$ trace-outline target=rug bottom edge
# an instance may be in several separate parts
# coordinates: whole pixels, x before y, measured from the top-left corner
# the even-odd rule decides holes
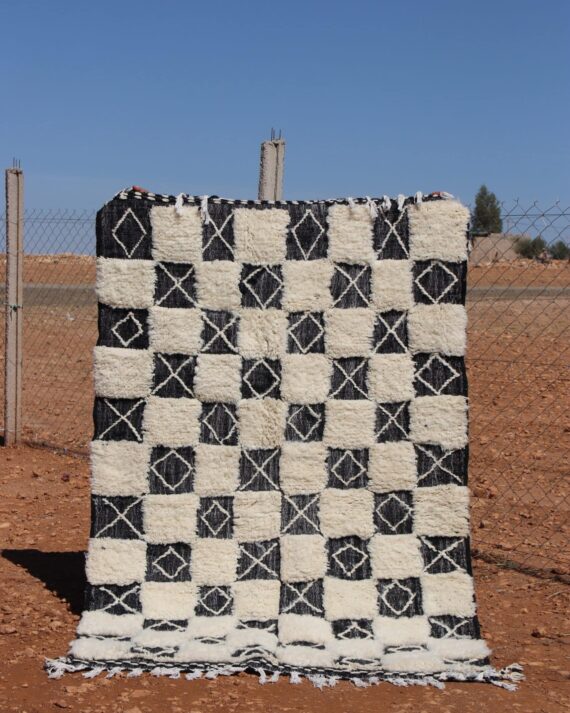
[[[281,675],[288,676],[290,684],[298,684],[305,678],[318,688],[332,687],[342,680],[349,681],[358,687],[366,687],[384,682],[399,686],[419,685],[443,688],[446,682],[478,682],[489,683],[513,691],[517,689],[517,683],[524,679],[522,666],[515,663],[500,669],[489,666],[480,667],[469,671],[451,670],[428,673],[420,673],[381,671],[364,671],[352,672],[313,668],[309,670],[297,669],[287,666],[278,666],[265,662],[249,662],[244,664],[182,663],[173,664],[148,662],[86,660],[70,656],[45,660],[45,668],[50,678],[58,679],[66,674],[80,672],[86,678],[93,678],[105,672],[108,678],[125,673],[130,677],[134,677],[149,673],[154,676],[163,676],[173,678],[184,677],[188,680],[203,678],[209,679],[246,672],[257,674],[260,684],[277,682]]]

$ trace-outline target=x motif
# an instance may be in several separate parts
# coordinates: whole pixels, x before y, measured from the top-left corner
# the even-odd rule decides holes
[[[308,353],[315,343],[322,337],[324,330],[319,321],[314,317],[312,313],[307,313],[292,326],[288,330],[291,337],[299,349],[301,353],[305,354]],[[303,322],[309,318],[317,327],[319,331],[309,344],[303,346],[297,338],[294,331],[301,326]]]
[[[305,596],[314,585],[313,581],[305,584],[294,584],[284,583],[285,585],[296,597],[290,604],[283,608],[283,613],[286,613],[294,608],[298,603],[304,603],[317,614],[323,614],[322,608],[308,601]]]
[[[291,230],[291,232],[299,249],[305,260],[309,259],[319,240],[324,233],[325,232],[323,227],[317,220],[311,210],[306,210],[303,216]],[[297,235],[297,230],[305,220],[312,220],[319,230],[318,234],[314,238],[312,243],[308,251],[305,251]]]
[[[238,318],[235,314],[230,321],[221,328],[208,318],[207,314],[203,311],[202,315],[205,322],[216,331],[215,335],[203,346],[202,351],[206,351],[213,345],[216,340],[221,339],[232,352],[237,352],[237,348],[235,346],[226,335],[226,333],[237,321]]]
[[[455,570],[463,569],[460,564],[453,559],[451,552],[462,545],[462,539],[458,539],[446,547],[440,550],[433,545],[427,538],[421,538],[422,543],[433,553],[436,553],[437,556],[425,565],[425,570],[428,571],[441,559],[449,563],[453,568]]]
[[[124,347],[128,347],[130,343],[143,333],[143,327],[139,321],[131,311],[125,317],[120,320],[111,328],[111,332],[116,336]],[[125,324],[130,321],[136,323],[137,331],[127,339],[125,341],[119,331],[119,327],[123,324]]]
[[[452,451],[446,451],[443,455],[438,458],[430,451],[419,445],[415,446],[432,461],[431,465],[429,469],[418,478],[418,485],[422,481],[430,476],[438,468],[445,473],[452,477],[458,484],[462,485],[463,483],[462,478],[451,470],[443,465],[444,460],[454,452]]]
[[[388,225],[389,229],[377,252],[379,254],[383,251],[388,241],[393,234],[402,249],[406,257],[408,257],[409,253],[397,230],[398,225],[403,219],[405,215],[405,211],[400,211],[397,220],[393,223],[388,219],[387,214],[381,207],[380,209],[384,223]]]
[[[242,579],[246,577],[257,565],[274,577],[277,573],[264,563],[269,556],[278,546],[278,542],[272,542],[270,546],[265,550],[262,553],[259,559],[251,552],[246,549],[246,544],[240,544],[240,553],[248,557],[250,561],[248,568],[240,574],[239,578]]]
[[[351,277],[349,273],[344,270],[339,264],[335,265],[335,270],[343,275],[349,282],[343,291],[335,300],[334,305],[338,304],[353,287],[366,305],[369,301],[368,298],[362,291],[358,285],[357,282],[362,275],[367,271],[367,266],[363,266],[355,277]]]
[[[185,274],[180,277],[176,277],[171,274],[162,263],[157,263],[158,266],[168,277],[172,281],[172,285],[168,291],[163,295],[160,298],[156,303],[158,305],[162,304],[169,296],[169,295],[175,291],[179,291],[192,303],[196,306],[196,302],[192,295],[188,294],[182,285],[183,281],[185,280],[194,273],[194,266],[191,265],[188,269]]]
[[[302,441],[308,441],[313,431],[319,427],[322,419],[321,415],[314,410],[310,405],[301,405],[288,417],[287,423],[297,434]],[[305,409],[316,419],[315,422],[307,432],[306,434],[301,433],[297,428],[293,422],[295,417],[304,410]]]
[[[376,353],[378,350],[390,336],[393,336],[394,338],[403,349],[405,351],[407,350],[407,346],[400,338],[396,331],[402,323],[404,323],[406,318],[406,314],[402,313],[395,323],[390,326],[380,313],[378,316],[379,321],[385,326],[387,332],[375,347]]]
[[[239,490],[246,490],[251,483],[259,476],[263,477],[273,488],[275,488],[275,484],[271,477],[266,473],[264,469],[280,452],[276,449],[270,453],[270,454],[261,464],[257,464],[253,458],[249,455],[248,451],[243,451],[243,455],[253,467],[255,471],[249,480],[245,484],[240,485]]]
[[[314,522],[307,514],[307,510],[318,500],[319,496],[318,494],[312,497],[305,505],[299,508],[294,500],[284,495],[285,500],[292,506],[296,513],[294,516],[284,528],[282,533],[287,533],[298,520],[305,521],[312,528],[318,531],[319,528],[318,523]]]
[[[192,361],[194,357],[190,356],[183,363],[179,365],[175,372],[170,363],[160,354],[156,354],[157,357],[167,369],[170,373],[164,381],[154,387],[153,393],[155,393],[167,384],[173,379],[179,383],[187,393],[190,398],[195,397],[193,392],[179,375],[180,370],[184,368],[188,363]]]
[[[366,367],[366,361],[363,360],[353,368],[350,374],[347,372],[339,361],[334,361],[334,368],[340,372],[345,378],[337,389],[329,395],[333,398],[340,393],[341,390],[350,383],[359,392],[367,399],[368,394],[358,385],[354,379],[358,372]]]
[[[146,234],[146,231],[131,208],[128,208],[119,220],[113,229],[112,234],[117,243],[121,246],[127,257],[130,259],[142,241]],[[119,228],[126,219],[129,214],[132,217],[138,225],[141,231],[141,234],[139,239],[129,252],[125,244],[121,241],[117,234]]]
[[[380,403],[377,404],[380,410],[388,417],[388,422],[376,433],[377,437],[384,433],[388,428],[392,425],[396,426],[401,433],[405,436],[407,436],[406,429],[396,420],[405,408],[408,402],[402,402],[394,414],[393,414],[388,410]]]
[[[459,280],[453,271],[448,268],[445,264],[439,261],[435,261],[423,270],[414,280],[416,285],[431,302],[435,304],[441,301],[446,294],[450,291]],[[452,280],[441,293],[437,298],[434,298],[424,287],[421,282],[422,277],[431,273],[435,267],[439,267],[446,273],[451,276]]]
[[[227,441],[232,439],[233,435],[236,430],[237,424],[234,414],[230,411],[226,405],[222,403],[213,405],[206,417],[203,418],[203,424],[210,430],[217,442],[221,445]],[[215,428],[209,423],[208,419],[215,414],[217,407],[223,409],[230,417],[232,424],[226,435],[221,438]]]
[[[233,211],[228,214],[228,215],[223,222],[219,228],[211,217],[209,223],[213,228],[213,232],[208,241],[203,247],[203,253],[207,250],[215,239],[219,239],[226,247],[230,252],[233,257],[234,253],[233,246],[229,244],[223,235],[223,232],[229,222],[233,216]]]
[[[420,381],[432,392],[437,395],[441,395],[448,385],[461,376],[459,372],[455,369],[444,359],[437,354],[432,354],[427,361],[417,373],[416,371],[416,378]],[[437,389],[422,377],[422,372],[427,371],[431,368],[433,362],[438,362],[447,368],[451,374],[445,382]]]
[[[469,624],[469,619],[463,618],[456,623],[452,626],[438,619],[432,622],[442,629],[445,633],[442,638],[462,638],[460,639],[472,638],[468,635],[459,633],[459,631],[464,625]]]
[[[103,439],[105,435],[118,425],[120,422],[124,422],[135,436],[140,443],[143,440],[141,435],[129,420],[128,417],[145,401],[142,399],[138,400],[124,415],[107,399],[103,399],[103,401],[112,412],[118,416],[118,419],[111,424],[105,431],[100,434],[99,438]]]
[[[120,606],[133,613],[138,614],[139,612],[134,608],[125,603],[125,599],[131,594],[138,592],[139,585],[135,584],[130,588],[119,596],[118,596],[112,591],[103,586],[100,587],[100,591],[105,592],[113,600],[99,611],[105,611],[114,607],[115,606]]]
[[[283,282],[279,275],[278,275],[268,266],[260,266],[252,272],[244,279],[242,283],[251,293],[261,308],[266,308],[267,306],[279,292],[283,286]],[[273,277],[277,284],[275,289],[265,301],[262,301],[249,282],[260,273],[265,272]]]
[[[163,457],[158,459],[153,463],[151,464],[150,469],[154,474],[163,484],[167,488],[173,492],[191,475],[192,467],[181,455],[171,448]],[[167,482],[159,471],[157,470],[157,466],[168,459],[172,455],[175,457],[185,465],[188,468],[183,476],[174,486]]]
[[[106,530],[110,529],[120,520],[124,522],[137,536],[141,537],[142,533],[137,530],[126,516],[128,512],[142,501],[142,498],[139,498],[133,502],[122,512],[107,498],[103,497],[102,502],[106,504],[109,508],[115,512],[117,516],[114,520],[106,525],[94,535],[97,537],[101,537]]]

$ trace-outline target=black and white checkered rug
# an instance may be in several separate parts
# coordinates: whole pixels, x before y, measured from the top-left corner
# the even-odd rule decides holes
[[[517,674],[492,670],[477,621],[470,562],[467,477],[467,390],[464,362],[466,325],[465,298],[468,211],[457,202],[434,195],[426,198],[267,203],[156,195],[133,189],[120,193],[100,210],[97,221],[99,338],[95,353],[95,432],[92,447],[92,528],[88,556],[86,605],[69,658],[48,663],[52,676],[68,670],[144,670],[193,677],[257,668],[263,678],[289,672],[294,681],[304,674],[319,686],[347,677],[361,684],[383,680],[438,683],[446,679],[502,681]]]

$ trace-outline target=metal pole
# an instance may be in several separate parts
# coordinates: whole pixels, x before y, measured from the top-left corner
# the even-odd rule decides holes
[[[271,139],[267,141],[262,142],[261,147],[259,184],[258,195],[259,200],[265,200],[274,201],[282,199],[283,191],[283,179],[285,147],[285,140],[281,138],[281,133],[277,139],[273,130],[272,131]]]
[[[5,421],[5,431],[4,444],[8,446],[17,444],[21,439],[22,391],[22,356],[23,252],[24,229],[23,224],[23,189],[24,185],[23,172],[18,168],[6,169],[5,175],[6,197],[6,250],[7,254],[6,275],[5,368]]]

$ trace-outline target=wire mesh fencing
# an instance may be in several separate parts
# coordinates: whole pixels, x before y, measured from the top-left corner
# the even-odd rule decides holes
[[[472,236],[467,301],[469,320],[469,346],[467,362],[470,381],[470,482],[472,490],[472,535],[476,552],[523,566],[570,574],[570,556],[568,549],[570,490],[567,461],[569,432],[568,403],[570,332],[570,262],[564,258],[564,246],[570,243],[570,209],[556,204],[545,207],[502,204],[503,231],[499,234]],[[95,211],[29,211],[25,213],[23,431],[25,441],[63,449],[85,457],[92,432],[92,352],[97,336],[97,309],[95,293]],[[0,266],[0,280],[5,281],[5,254]],[[4,358],[3,330],[0,339],[0,359]]]

